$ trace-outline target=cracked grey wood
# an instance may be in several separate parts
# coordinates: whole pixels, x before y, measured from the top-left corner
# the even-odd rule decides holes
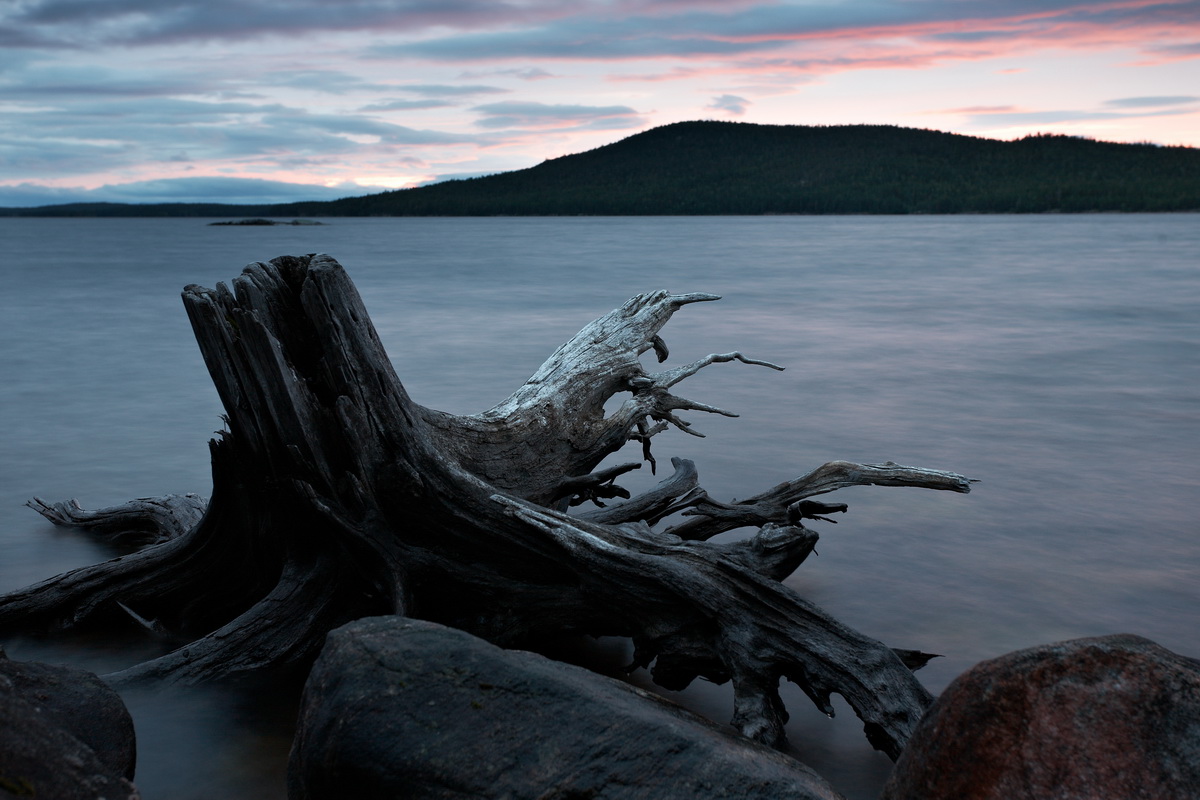
[[[109,677],[113,680],[205,681],[259,670],[307,667],[332,627],[366,615],[403,614],[451,625],[509,647],[568,633],[626,636],[635,642],[635,664],[667,688],[682,688],[697,677],[734,684],[733,723],[747,735],[779,747],[788,715],[777,690],[781,677],[795,682],[827,714],[833,692],[847,698],[874,745],[895,758],[932,698],[911,673],[928,656],[887,646],[838,622],[780,582],[811,553],[818,535],[801,525],[796,502],[846,486],[872,484],[970,491],[969,480],[949,472],[836,461],[742,503],[717,503],[701,488],[694,463],[674,459],[675,473],[642,496],[574,515],[565,512],[575,500],[622,498],[615,480],[632,465],[594,472],[603,459],[633,439],[649,460],[652,439],[670,429],[697,433],[681,412],[732,413],[671,392],[682,380],[715,363],[781,368],[733,351],[651,374],[638,358],[651,349],[661,361],[670,355],[660,330],[683,307],[719,299],[709,294],[644,293],[586,326],[507,399],[478,415],[453,415],[420,406],[408,397],[346,272],[328,255],[251,264],[230,286],[185,288],[184,303],[229,425],[211,444],[214,492],[201,520],[186,531],[131,555],[71,572],[0,598],[0,632],[139,623],[180,640],[179,649]],[[744,525],[761,529],[745,541],[716,544],[706,539]],[[656,530],[653,524],[683,509],[694,516]],[[608,415],[604,403],[618,393],[629,396]],[[69,507],[62,523],[83,519]]]

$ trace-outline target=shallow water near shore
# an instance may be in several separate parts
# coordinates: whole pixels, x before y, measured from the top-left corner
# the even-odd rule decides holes
[[[1200,484],[1193,465],[1200,442],[1200,214],[1047,216],[409,219],[330,219],[322,226],[210,227],[199,219],[0,219],[5,250],[0,315],[0,592],[115,555],[77,532],[52,527],[22,504],[33,496],[97,507],[172,492],[209,493],[208,442],[222,414],[178,297],[183,286],[231,280],[246,262],[321,251],[338,258],[356,283],[401,379],[416,402],[455,413],[479,412],[502,400],[583,325],[641,291],[714,292],[722,301],[686,306],[663,331],[674,366],[710,353],[736,351],[788,367],[783,373],[737,363],[711,366],[679,386],[680,395],[738,412],[740,419],[691,414],[705,440],[668,432],[654,442],[660,465],[677,455],[697,461],[702,485],[718,499],[745,498],[834,459],[905,464],[955,471],[979,480],[970,495],[864,486],[826,497],[850,506],[836,525],[814,521],[822,542],[788,584],[847,624],[892,645],[945,654],[918,674],[933,693],[975,662],[1036,643],[1119,632],[1138,633],[1184,655],[1200,657]],[[288,699],[253,691],[127,692],[140,739],[137,783],[147,798],[281,798],[292,714]],[[791,685],[784,688],[795,752],[852,800],[876,797],[891,762],[871,750],[848,706],[828,721]],[[4,641],[9,656],[75,663],[100,671],[119,668],[154,650],[154,643]],[[616,676],[630,656],[626,642],[607,639],[575,646],[568,656]],[[699,683],[677,698],[721,723],[731,715],[730,688]],[[658,480],[643,468],[623,483],[635,491]],[[628,679],[650,686],[643,671]]]

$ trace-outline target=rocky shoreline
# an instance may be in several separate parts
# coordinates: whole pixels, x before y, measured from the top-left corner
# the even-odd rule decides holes
[[[397,798],[714,798],[840,800],[835,788],[798,760],[733,733],[674,704],[627,684],[528,652],[505,650],[453,628],[401,617],[373,617],[333,630],[306,683],[289,767],[288,796],[293,800]],[[1200,663],[1135,635],[1113,635],[1038,646],[982,662],[956,679],[930,708],[899,760],[880,800],[1061,800],[1083,797],[1171,799],[1198,796],[1200,778]],[[119,696],[95,675],[75,668],[9,660],[0,649],[0,796],[135,800],[136,740],[132,721]]]

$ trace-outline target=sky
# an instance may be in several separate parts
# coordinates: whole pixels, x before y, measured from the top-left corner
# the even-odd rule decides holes
[[[333,199],[535,166],[548,159],[592,149],[661,125],[699,119],[787,125],[887,124],[1003,139],[1050,132],[1114,141],[1200,146],[1200,0],[1031,1],[1027,0],[156,0],[0,0],[0,207],[85,201],[266,203]]]

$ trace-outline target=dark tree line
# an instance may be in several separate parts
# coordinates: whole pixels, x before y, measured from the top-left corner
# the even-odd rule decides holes
[[[1200,148],[1111,143],[1060,135],[1037,135],[1007,142],[933,131],[885,126],[776,126],[721,122],[686,122],[659,127],[597,149],[552,160],[524,170],[334,201],[265,206],[184,205],[134,206],[99,204],[0,210],[8,214],[96,216],[281,216],[686,215],[999,213],[1080,212],[1155,212],[1200,210]]]

